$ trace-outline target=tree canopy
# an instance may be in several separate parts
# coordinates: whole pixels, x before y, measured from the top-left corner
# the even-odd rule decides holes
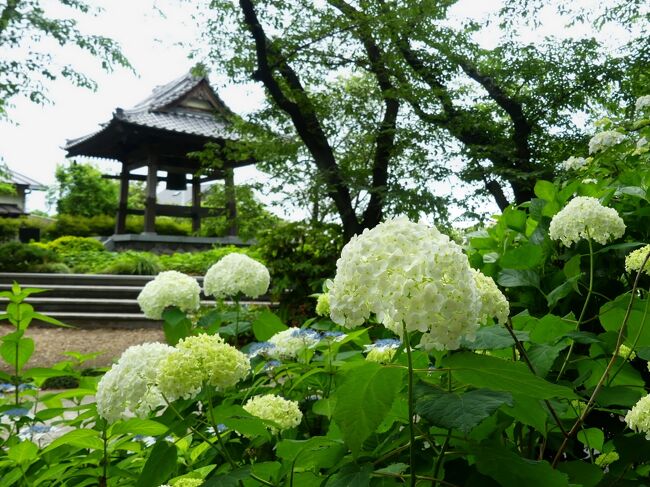
[[[105,70],[111,70],[117,66],[130,67],[117,44],[112,40],[103,36],[85,34],[78,29],[76,20],[72,17],[75,11],[84,14],[93,14],[98,10],[83,0],[58,0],[49,3],[38,0],[5,0],[0,5],[0,44],[2,51],[0,58],[0,116],[6,116],[7,107],[13,97],[22,95],[37,103],[42,103],[47,100],[47,83],[61,77],[68,79],[76,85],[94,89],[95,82],[71,64],[59,64],[52,53],[45,48],[48,39],[60,45],[73,45],[97,58]],[[64,15],[47,13],[54,8],[62,9]]]
[[[640,88],[639,51],[629,43],[614,52],[595,38],[548,38],[535,43],[522,41],[517,34],[527,11],[506,7],[496,19],[498,40],[490,46],[480,40],[496,24],[485,25],[457,15],[455,0],[440,1],[332,0],[316,4],[297,0],[238,1],[214,0],[207,16],[206,35],[211,41],[214,64],[236,82],[257,81],[265,87],[268,105],[236,126],[253,141],[248,150],[258,154],[271,174],[299,180],[302,199],[316,210],[316,205],[324,196],[329,201],[317,210],[333,209],[341,221],[347,237],[373,226],[393,212],[433,212],[442,200],[428,186],[432,181],[443,182],[452,173],[479,187],[479,192],[492,197],[501,208],[531,199],[535,180],[552,177],[556,166],[587,136],[576,120],[576,113],[587,118],[630,103]],[[463,162],[460,168],[453,167],[454,156]],[[577,12],[566,21],[580,21]]]

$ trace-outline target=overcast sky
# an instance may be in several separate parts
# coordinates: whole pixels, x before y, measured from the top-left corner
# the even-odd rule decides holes
[[[103,11],[96,17],[79,15],[79,27],[83,32],[104,35],[118,41],[136,73],[120,68],[112,73],[103,73],[96,59],[70,46],[60,47],[53,43],[42,46],[53,53],[58,63],[69,63],[98,82],[97,92],[75,87],[63,79],[46,84],[51,103],[41,106],[24,99],[14,99],[14,108],[9,108],[9,121],[0,121],[0,155],[10,168],[46,184],[53,184],[56,165],[65,161],[65,152],[61,149],[66,140],[88,134],[98,129],[98,124],[109,120],[116,107],[129,108],[147,96],[155,86],[164,84],[186,73],[194,63],[187,58],[187,50],[179,44],[196,42],[197,30],[191,18],[192,2],[180,2],[173,0],[89,0],[90,4],[103,7]],[[219,94],[236,113],[244,114],[260,104],[263,94],[259,87],[252,85],[244,87],[219,87]],[[462,0],[456,9],[464,15],[479,17],[498,4],[497,0],[482,2],[475,0]],[[542,33],[529,33],[531,41],[535,36],[566,33],[561,24],[550,15]],[[29,209],[45,209],[44,193],[35,193],[28,201]],[[253,168],[237,171],[237,183],[261,177]],[[119,163],[98,162],[106,172],[118,172]],[[494,39],[484,35],[482,41],[489,46]],[[54,10],[54,14],[64,15],[65,11]],[[219,86],[224,80],[212,80]],[[45,5],[59,3],[43,1]],[[165,16],[154,5],[161,8]]]

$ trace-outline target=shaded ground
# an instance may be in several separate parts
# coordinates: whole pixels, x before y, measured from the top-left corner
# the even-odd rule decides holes
[[[159,341],[164,342],[164,336],[162,330],[153,328],[125,329],[98,328],[92,329],[81,329],[38,327],[30,327],[24,335],[35,339],[35,351],[25,368],[38,367],[48,367],[68,357],[61,354],[66,351],[73,351],[83,353],[104,352],[94,360],[86,362],[86,366],[100,366],[109,365],[129,346],[148,342]],[[0,325],[0,336],[13,331],[13,326]],[[8,366],[2,361],[0,365],[0,370],[8,370]]]

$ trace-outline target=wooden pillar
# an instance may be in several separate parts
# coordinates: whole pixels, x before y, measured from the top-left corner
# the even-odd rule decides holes
[[[200,179],[198,175],[193,175],[192,180],[192,232],[199,232],[201,225],[201,194]]]
[[[148,169],[146,184],[146,197],[145,204],[144,227],[144,233],[156,233],[155,229],[156,207],[156,195],[158,178],[157,177],[157,162],[149,158]]]
[[[120,176],[120,184],[119,199],[115,231],[116,234],[124,234],[126,230],[126,220],[128,205],[129,183],[130,172],[128,169],[126,164],[123,164]]]
[[[224,170],[224,174],[226,209],[226,216],[229,228],[228,235],[232,236],[236,236],[238,232],[237,225],[237,215],[236,200],[234,180],[234,172],[233,168],[227,168]]]

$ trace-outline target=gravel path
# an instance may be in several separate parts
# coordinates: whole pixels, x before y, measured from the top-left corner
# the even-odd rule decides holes
[[[67,358],[62,352],[73,351],[82,353],[103,352],[96,359],[86,362],[85,366],[101,366],[110,365],[124,350],[130,346],[147,342],[159,341],[164,343],[164,336],[161,329],[151,328],[127,329],[93,328],[94,329],[35,327],[28,328],[25,336],[33,338],[35,342],[35,351],[25,368],[38,367],[48,367]],[[15,328],[5,325],[0,325],[0,336],[12,332]],[[0,369],[5,371],[10,369],[4,361],[0,361]]]

